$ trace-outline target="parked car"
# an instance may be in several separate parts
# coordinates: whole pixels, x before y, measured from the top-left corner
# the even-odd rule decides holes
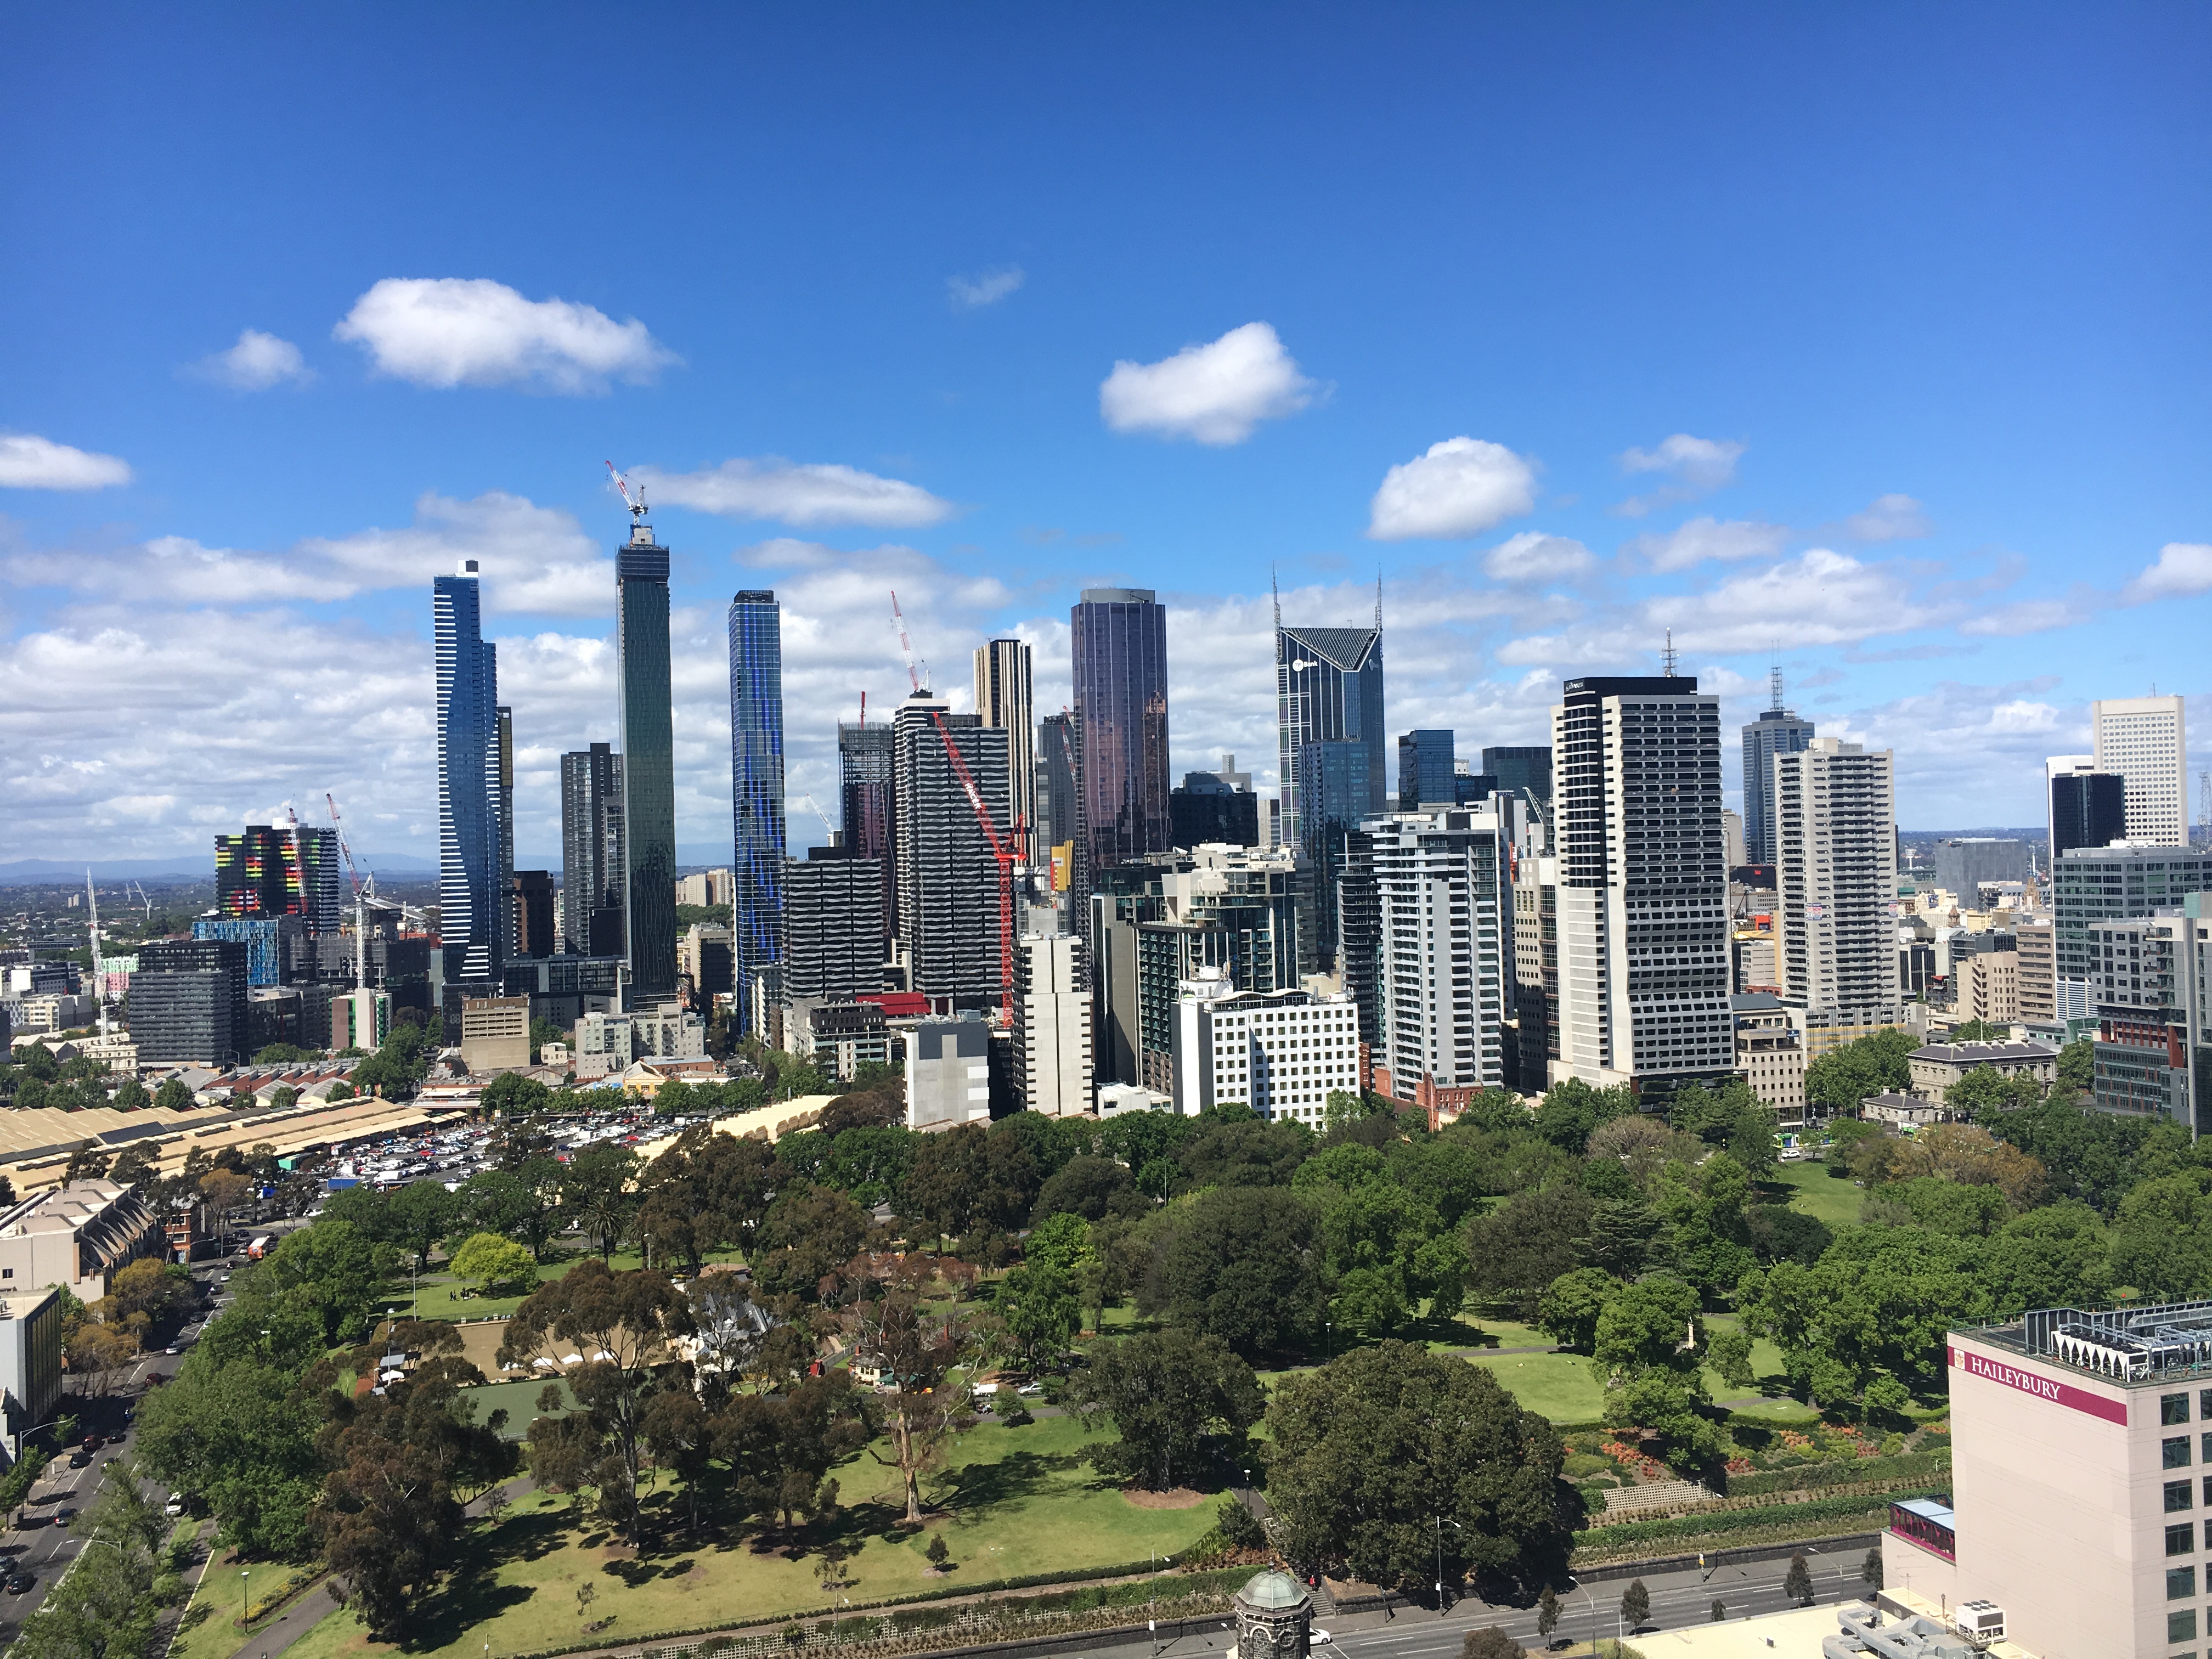
[[[165,1504],[164,1515],[170,1518],[175,1518],[183,1515],[186,1507],[181,1496],[173,1496]]]
[[[53,1525],[65,1525],[77,1516],[78,1510],[73,1506],[63,1506],[53,1511]]]
[[[92,1461],[92,1454],[81,1449],[71,1454],[68,1461],[68,1466],[73,1469],[81,1469],[89,1466]]]
[[[36,1582],[35,1575],[27,1571],[15,1571],[9,1574],[3,1581],[7,1592],[13,1594],[22,1594],[33,1589]]]

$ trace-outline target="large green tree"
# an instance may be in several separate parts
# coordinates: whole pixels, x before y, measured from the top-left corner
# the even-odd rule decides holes
[[[1286,1556],[1298,1567],[1341,1569],[1370,1581],[1402,1589],[1428,1583],[1439,1546],[1447,1577],[1470,1574],[1501,1584],[1533,1587],[1563,1568],[1571,1538],[1558,1501],[1563,1443],[1544,1418],[1520,1408],[1488,1370],[1404,1343],[1385,1341],[1283,1381],[1266,1413],[1273,1452],[1268,1464],[1267,1496],[1284,1523],[1279,1540]]]
[[[1319,1218],[1309,1198],[1287,1190],[1230,1186],[1194,1194],[1159,1218],[1150,1266],[1139,1291],[1139,1309],[1200,1333],[1215,1335],[1247,1358],[1312,1343],[1326,1317],[1328,1281]]]
[[[1098,1344],[1070,1391],[1069,1400],[1088,1431],[1109,1419],[1120,1437],[1093,1452],[1093,1462],[1104,1473],[1161,1491],[1192,1481],[1212,1457],[1241,1468],[1248,1432],[1261,1414],[1264,1401],[1251,1368],[1218,1338],[1170,1327]]]

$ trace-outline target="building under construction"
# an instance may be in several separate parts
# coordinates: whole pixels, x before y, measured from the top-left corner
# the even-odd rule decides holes
[[[1011,823],[1007,732],[981,726],[978,715],[950,714],[946,702],[921,689],[901,704],[894,721],[896,897],[900,943],[910,968],[909,988],[945,1010],[983,1011],[1000,1005],[1007,992],[1001,951],[1002,883],[998,856],[946,750],[956,749],[987,809],[999,826]]]

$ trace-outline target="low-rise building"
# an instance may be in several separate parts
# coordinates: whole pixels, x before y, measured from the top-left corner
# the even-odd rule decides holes
[[[908,1128],[938,1129],[989,1120],[991,1098],[989,1042],[990,1027],[980,1018],[919,1021],[908,1034],[905,1076]]]
[[[1783,1124],[1802,1124],[1807,1115],[1805,1045],[1797,1022],[1802,1012],[1786,1006],[1778,996],[1769,993],[1739,993],[1730,999],[1735,1025],[1736,1070],[1748,1084],[1754,1097],[1774,1111]]]
[[[1176,1109],[1190,1116],[1230,1101],[1246,1104],[1261,1118],[1291,1120],[1320,1126],[1330,1093],[1359,1093],[1359,1041],[1357,1011],[1349,994],[1292,990],[1268,993],[1237,991],[1226,973],[1203,969],[1198,977],[1183,981],[1176,1009],[1174,1078]]]
[[[2033,1078],[2046,1092],[2056,1081],[2058,1050],[2045,1044],[2026,1042],[1930,1043],[1912,1052],[1907,1058],[1911,1092],[1923,1100],[1941,1103],[1950,1087],[1972,1071],[1987,1066],[2006,1078],[2024,1075]]]
[[[533,1063],[530,1037],[530,998],[523,996],[465,999],[462,1004],[461,1052],[465,1066],[471,1073],[477,1075],[524,1068]]]
[[[61,1395],[64,1378],[62,1327],[64,1316],[58,1288],[39,1289],[9,1288],[0,1298],[0,1407],[4,1407],[5,1430],[10,1437],[18,1436],[48,1421]]]
[[[1864,1097],[1861,1103],[1861,1116],[1867,1121],[1881,1122],[1899,1129],[1915,1129],[1949,1120],[1953,1115],[1947,1106],[1909,1094],[1885,1091]]]
[[[881,1003],[823,1000],[794,997],[787,1012],[784,1028],[784,1049],[810,1062],[823,1077],[853,1082],[861,1064],[891,1065],[900,1050],[900,1034],[891,1029]]]
[[[83,1303],[91,1304],[106,1294],[113,1274],[131,1261],[164,1250],[162,1220],[132,1188],[102,1180],[86,1180],[26,1200],[0,1213],[0,1296],[65,1285]]]

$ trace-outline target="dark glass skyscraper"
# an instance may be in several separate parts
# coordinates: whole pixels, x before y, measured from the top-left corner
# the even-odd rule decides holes
[[[1775,817],[1775,755],[1805,750],[1815,733],[1814,725],[1783,708],[1783,676],[1778,664],[1771,675],[1771,707],[1741,728],[1743,767],[1744,830],[1747,862],[1771,866],[1777,860],[1778,839]]]
[[[495,974],[507,957],[518,953],[517,939],[520,927],[515,895],[514,868],[514,782],[512,708],[501,703],[495,709],[496,808],[499,820],[499,864],[495,878],[500,899],[500,915],[495,944]]]
[[[753,977],[760,969],[784,961],[785,869],[787,854],[783,702],[781,693],[780,609],[773,591],[745,590],[735,594],[727,614],[730,684],[733,817],[733,975],[744,1028],[752,1034]]]
[[[1169,716],[1165,612],[1151,590],[1096,589],[1084,591],[1071,614],[1074,713],[1080,718],[1081,811],[1087,844],[1085,866],[1090,873],[1170,846]]]
[[[477,561],[467,560],[460,574],[433,580],[436,665],[435,705],[441,856],[439,891],[445,980],[448,982],[489,981],[504,955],[498,938],[502,911],[495,647],[482,640]]]
[[[632,996],[647,1003],[678,995],[674,889],[676,878],[668,572],[669,555],[641,515],[635,519],[630,541],[617,550],[617,653],[620,732],[624,775],[625,915]]]
[[[570,954],[598,956],[625,956],[623,916],[626,864],[623,832],[623,762],[604,741],[562,756],[562,926]]]
[[[2052,860],[2062,859],[2069,849],[2078,847],[2101,848],[2126,836],[2125,781],[2118,774],[2077,771],[2057,774],[2051,777],[2050,813]]]
[[[1281,840],[1291,846],[1304,847],[1309,835],[1302,821],[1304,781],[1300,774],[1302,750],[1312,744],[1358,743],[1366,754],[1368,811],[1382,810],[1386,796],[1383,666],[1379,609],[1374,629],[1276,628]]]
[[[838,725],[842,848],[853,858],[875,861],[882,887],[878,945],[897,933],[896,864],[896,806],[893,728],[889,725],[863,723]]]
[[[1369,817],[1389,810],[1388,799],[1373,792],[1373,744],[1352,741],[1324,741],[1305,744],[1297,755],[1301,797],[1302,849],[1312,870],[1316,915],[1313,919],[1317,951],[1324,965],[1333,966],[1339,944],[1338,884],[1346,867],[1347,836]]]
[[[1415,811],[1424,804],[1456,804],[1457,793],[1454,781],[1455,733],[1450,730],[1425,729],[1409,732],[1398,738],[1399,811]]]
[[[1552,799],[1553,751],[1549,746],[1490,746],[1481,750],[1481,772],[1494,778],[1497,790],[1521,798],[1525,792],[1533,795],[1537,802],[1547,809]]]

